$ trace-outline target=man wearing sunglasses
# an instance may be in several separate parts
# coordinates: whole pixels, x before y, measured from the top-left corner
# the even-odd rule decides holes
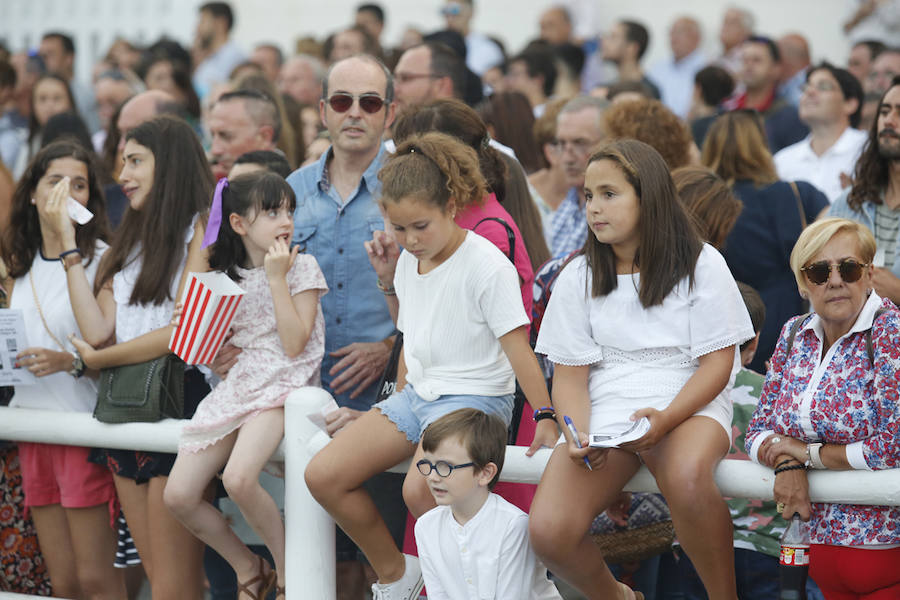
[[[329,133],[332,144],[317,162],[297,170],[286,179],[296,194],[294,243],[316,258],[325,276],[329,291],[320,300],[326,324],[325,337],[326,350],[321,369],[322,386],[333,395],[340,408],[326,416],[328,434],[335,435],[375,402],[377,384],[390,356],[394,325],[363,244],[372,239],[373,231],[385,229],[377,201],[382,188],[377,175],[387,154],[381,139],[394,119],[393,80],[387,68],[378,60],[368,55],[358,55],[335,62],[327,72],[319,105],[320,116]],[[391,474],[381,474],[369,488],[393,534],[401,539],[406,510],[384,511],[389,506],[402,507],[402,476],[390,481]],[[350,540],[339,532],[337,541],[338,597],[362,597],[362,566],[357,560],[357,550]]]
[[[895,76],[880,100],[875,124],[869,131],[868,142],[856,164],[852,187],[845,191],[830,207],[829,216],[848,218],[867,226],[874,234],[878,249],[872,262],[874,266],[872,282],[875,290],[880,296],[889,298],[895,303],[900,302],[900,212],[900,76]]]

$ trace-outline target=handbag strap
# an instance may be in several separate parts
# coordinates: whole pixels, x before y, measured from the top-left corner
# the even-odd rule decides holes
[[[803,205],[801,196],[797,185],[795,181],[790,181],[789,184],[792,190],[796,200],[800,217],[801,223],[801,229],[805,229],[808,224]]]
[[[42,310],[33,280],[32,272],[29,270],[29,280],[35,304],[44,327],[47,333],[60,348],[62,352],[67,352],[65,347],[53,333],[49,327]]]

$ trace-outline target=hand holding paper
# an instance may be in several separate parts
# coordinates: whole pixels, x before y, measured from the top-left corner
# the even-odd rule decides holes
[[[633,422],[625,423],[614,423],[604,427],[600,430],[595,432],[591,432],[589,436],[589,443],[590,447],[606,448],[619,447],[623,444],[637,440],[644,436],[650,429],[650,421],[645,416]]]

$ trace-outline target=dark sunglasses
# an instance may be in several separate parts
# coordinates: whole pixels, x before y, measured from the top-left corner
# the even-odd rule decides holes
[[[363,94],[356,96],[346,93],[335,93],[328,98],[328,103],[335,112],[342,113],[347,112],[352,106],[355,98],[358,98],[360,108],[366,113],[373,114],[381,110],[385,103],[385,100],[376,94]]]
[[[863,264],[851,259],[844,259],[837,264],[833,265],[825,261],[820,261],[801,268],[807,279],[811,283],[815,285],[822,285],[827,282],[831,274],[832,268],[836,267],[843,281],[847,283],[853,283],[857,281],[861,278],[864,269],[870,266],[869,264]]]

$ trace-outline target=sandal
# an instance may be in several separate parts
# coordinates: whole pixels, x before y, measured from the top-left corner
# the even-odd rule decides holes
[[[620,590],[622,594],[622,600],[644,600],[644,596],[641,592],[633,590],[623,583],[619,582]]]
[[[249,597],[250,600],[263,600],[269,592],[276,581],[276,574],[274,570],[270,570],[267,574],[265,570],[266,562],[261,556],[258,556],[259,564],[257,575],[245,582],[238,584],[238,599],[242,593]],[[256,584],[256,589],[255,593],[251,588]]]

